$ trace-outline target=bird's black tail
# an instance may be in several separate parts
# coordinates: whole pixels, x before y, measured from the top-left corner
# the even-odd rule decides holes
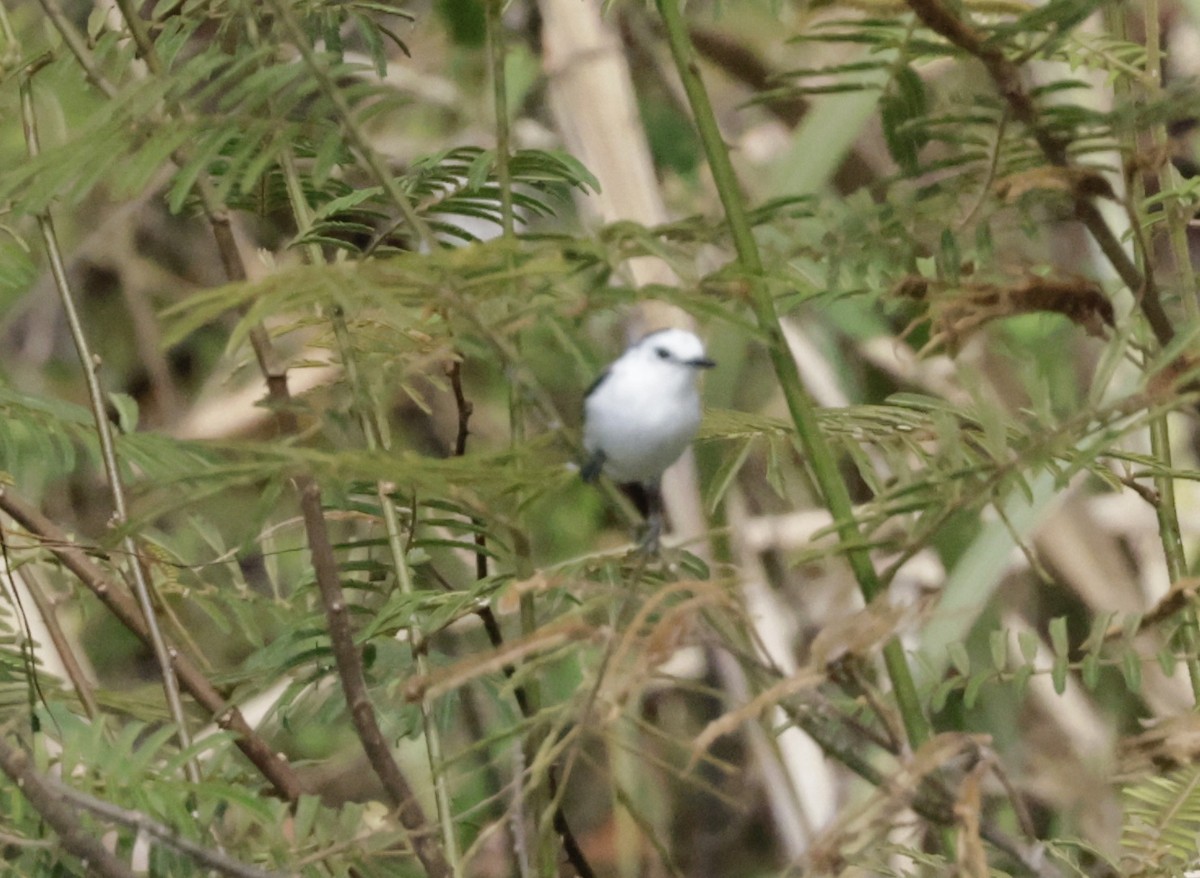
[[[658,485],[649,485],[637,482],[621,483],[619,486],[622,491],[630,500],[641,515],[648,520],[655,515],[662,515],[662,500],[661,491]]]

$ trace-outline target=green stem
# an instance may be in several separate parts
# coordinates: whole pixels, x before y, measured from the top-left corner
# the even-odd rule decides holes
[[[1187,234],[1187,228],[1190,217],[1181,199],[1167,199],[1163,206],[1167,219],[1166,227],[1171,247],[1183,309],[1189,323],[1194,325],[1200,318],[1200,303],[1195,295],[1196,281]],[[1152,105],[1163,100],[1161,76],[1163,62],[1158,0],[1145,0],[1142,9],[1145,31],[1146,67],[1144,79],[1147,105]],[[1159,165],[1157,174],[1160,193],[1169,193],[1177,188],[1171,163],[1164,159]],[[1165,124],[1157,124],[1150,128],[1155,150],[1164,157],[1169,136]]]
[[[487,20],[487,55],[493,86],[496,144],[495,170],[500,197],[502,239],[509,244],[515,242],[515,223],[510,162],[511,144],[507,96],[505,31],[502,19],[504,0],[489,0],[486,4]],[[554,839],[541,818],[543,814],[549,815],[553,806],[548,784],[535,783],[537,756],[545,739],[544,731],[533,727],[523,742],[524,761],[531,779],[526,802],[537,835],[529,851],[538,873],[549,878],[557,874],[558,854]],[[525,434],[524,407],[520,382],[514,380],[509,383],[510,440],[514,447],[522,442]],[[537,630],[536,600],[530,593],[520,596],[520,617],[522,632],[528,636]],[[518,574],[523,577],[533,572],[524,541],[518,541],[515,551]],[[541,692],[536,680],[531,680],[525,688],[532,714],[536,714],[541,708]],[[515,300],[515,281],[509,280],[509,291]],[[507,259],[511,275],[514,264],[510,250]],[[519,337],[515,340],[516,354],[520,358]]]
[[[514,238],[514,220],[511,171],[509,162],[511,151],[505,62],[506,58],[505,36],[502,18],[503,0],[490,0],[487,7],[488,61],[492,76],[496,134],[496,171],[500,197],[501,219],[503,237],[507,240]]]
[[[1171,583],[1177,583],[1187,576],[1188,568],[1178,520],[1173,478],[1170,472],[1172,465],[1169,428],[1166,414],[1159,414],[1150,421],[1150,435],[1152,452],[1163,472],[1155,477],[1155,486],[1159,496],[1156,506],[1160,535]],[[1200,627],[1195,606],[1189,605],[1181,611],[1180,637],[1183,644],[1194,698],[1200,704],[1200,656],[1196,653],[1200,641]]]
[[[818,426],[815,406],[804,388],[795,362],[788,352],[775,305],[763,277],[763,265],[741,197],[739,185],[696,62],[694,52],[679,8],[680,0],[657,0],[673,57],[685,89],[734,242],[756,319],[767,338],[767,349],[817,485],[832,516],[842,546],[865,600],[869,603],[883,593],[883,586],[871,561],[855,519],[849,492],[840,472],[835,457]],[[892,638],[882,651],[911,748],[916,749],[929,738],[930,731],[900,642]]]
[[[1165,413],[1152,417],[1149,425],[1152,453],[1160,463],[1162,473],[1154,478],[1158,498],[1155,508],[1169,577],[1173,585],[1188,575],[1188,567],[1178,519],[1173,477],[1169,422]],[[1178,200],[1169,200],[1163,205],[1167,218],[1167,233],[1176,267],[1186,316],[1193,325],[1198,316],[1194,276],[1186,235],[1187,219]],[[1152,102],[1162,100],[1159,9],[1157,0],[1147,0],[1142,10],[1145,29],[1146,66],[1142,92],[1134,97]],[[1188,605],[1181,611],[1179,638],[1184,650],[1194,699],[1200,704],[1200,626],[1195,605]],[[1141,207],[1146,199],[1141,175],[1134,177],[1131,188],[1131,222],[1144,224]],[[1168,133],[1163,125],[1154,125],[1148,133],[1156,150],[1165,149]],[[1169,192],[1173,187],[1169,164],[1164,162],[1158,172],[1159,192]],[[1153,273],[1154,248],[1143,244],[1141,256],[1147,277]],[[1116,35],[1123,38],[1126,30],[1125,14],[1119,10],[1115,15],[1119,30]],[[1135,153],[1138,148],[1137,134],[1131,131],[1128,148]]]
[[[421,218],[409,197],[403,192],[384,160],[372,146],[355,119],[353,111],[345,96],[324,63],[319,59],[302,27],[293,14],[290,6],[282,0],[268,0],[269,5],[287,31],[295,47],[336,112],[348,140],[389,199],[399,211],[419,245],[431,250],[438,245],[427,223]]]

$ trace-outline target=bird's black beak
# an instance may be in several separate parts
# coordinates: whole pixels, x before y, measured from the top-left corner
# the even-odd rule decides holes
[[[698,358],[687,361],[687,365],[692,367],[706,369],[713,368],[717,365],[716,362],[706,357]]]

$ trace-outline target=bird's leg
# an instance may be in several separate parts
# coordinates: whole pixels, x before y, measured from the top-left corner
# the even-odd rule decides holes
[[[644,486],[646,503],[643,511],[646,521],[646,531],[638,547],[639,551],[643,552],[648,555],[657,555],[660,550],[660,539],[664,525],[663,508],[663,501],[660,484],[656,483]]]

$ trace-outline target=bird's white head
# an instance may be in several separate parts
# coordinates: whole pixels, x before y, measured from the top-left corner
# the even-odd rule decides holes
[[[716,364],[707,357],[703,343],[698,336],[687,330],[672,328],[654,332],[642,338],[628,350],[626,356],[636,360],[641,368],[666,373],[674,372],[682,375],[691,373],[698,369],[711,368]]]

